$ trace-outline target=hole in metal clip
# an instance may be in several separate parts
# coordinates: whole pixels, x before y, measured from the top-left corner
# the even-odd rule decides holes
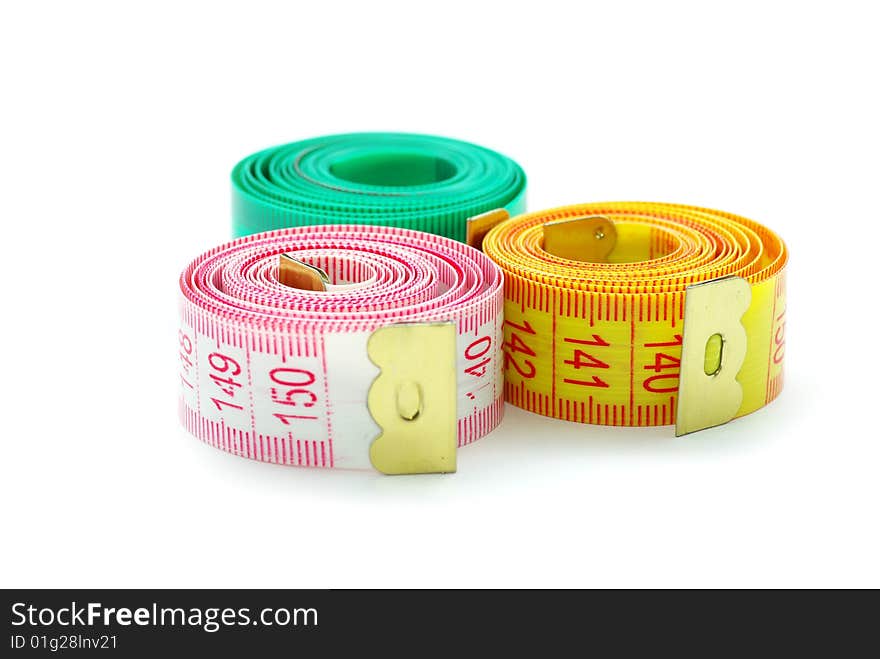
[[[723,346],[723,339],[721,334],[717,333],[709,337],[706,344],[704,356],[704,373],[708,376],[714,376],[720,371],[721,365]]]
[[[418,383],[411,381],[407,381],[400,384],[397,390],[397,412],[402,419],[409,421],[415,420],[420,414],[422,407],[422,395],[421,388]]]

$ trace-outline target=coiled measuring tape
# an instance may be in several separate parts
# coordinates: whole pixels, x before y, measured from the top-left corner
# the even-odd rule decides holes
[[[523,171],[515,162],[495,152],[469,143],[433,136],[386,133],[365,133],[320,137],[267,149],[242,160],[232,171],[232,235],[239,236],[286,227],[316,224],[379,224],[426,231],[465,242],[467,218],[495,208],[505,208],[512,214],[524,212],[526,181]]]
[[[675,425],[678,435],[723,423],[756,410],[775,399],[783,385],[786,246],[776,234],[752,220],[719,211],[672,204],[623,202],[584,204],[525,214],[508,220],[503,210],[474,220],[484,227],[494,225],[482,241],[482,248],[505,272],[504,370],[506,399],[519,407],[544,415],[584,423],[625,426]]]
[[[455,472],[456,449],[481,437],[498,425],[504,406],[499,354],[503,297],[501,272],[485,255],[467,245],[440,236],[393,227],[340,225],[300,227],[247,236],[213,249],[194,260],[180,276],[180,415],[189,432],[215,447],[253,459],[289,465],[346,468],[374,467],[386,473]]]

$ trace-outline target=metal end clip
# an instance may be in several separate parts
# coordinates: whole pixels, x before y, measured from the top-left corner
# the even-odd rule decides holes
[[[616,228],[611,220],[603,216],[590,216],[586,217],[552,221],[543,225],[544,247],[545,251],[559,257],[570,260],[599,263],[605,262],[616,245],[617,235]]]
[[[450,473],[456,471],[457,431],[456,400],[456,325],[452,322],[391,325],[375,330],[368,339],[367,352],[370,359],[382,371],[372,384],[368,394],[368,409],[382,431],[370,446],[370,461],[377,470],[386,474]]]
[[[279,257],[278,280],[281,284],[302,290],[311,291],[326,291],[330,281],[329,277],[326,272],[319,268],[306,263],[283,252]]]
[[[482,244],[485,237],[491,229],[505,220],[509,219],[510,215],[505,208],[496,209],[468,218],[466,224],[466,241],[469,246],[482,250]]]
[[[688,286],[686,290],[676,423],[676,437],[726,423],[735,417],[743,401],[743,391],[737,377],[746,357],[748,342],[747,333],[740,320],[751,303],[751,286],[742,277],[730,276]]]

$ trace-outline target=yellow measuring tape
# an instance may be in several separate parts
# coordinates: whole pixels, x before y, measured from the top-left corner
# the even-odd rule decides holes
[[[498,211],[473,219],[473,240],[505,273],[505,318],[503,336],[505,391],[508,402],[536,413],[577,422],[625,426],[677,425],[677,435],[726,422],[761,408],[779,395],[783,382],[786,246],[774,232],[749,219],[720,211],[679,205],[641,202],[613,202],[576,205],[521,215],[505,221],[506,212]]]

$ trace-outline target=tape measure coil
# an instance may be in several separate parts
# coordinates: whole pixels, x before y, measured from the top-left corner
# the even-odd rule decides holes
[[[484,254],[462,243],[428,233],[383,226],[333,225],[297,227],[243,237],[197,257],[180,276],[180,412],[183,423],[193,435],[220,449],[257,460],[301,466],[370,468],[370,445],[381,432],[367,406],[368,394],[382,372],[370,359],[367,345],[378,329],[390,326],[451,322],[455,323],[455,445],[464,446],[488,433],[499,423],[503,409],[500,352],[502,274]],[[328,291],[310,291],[287,287],[278,281],[279,255],[289,254],[328,273]]]
[[[744,395],[736,416],[747,414],[774,400],[783,386],[786,246],[776,234],[752,220],[720,211],[680,205],[642,202],[617,202],[575,205],[521,215],[497,225],[484,238],[483,249],[505,272],[504,368],[506,399],[519,407],[547,416],[585,423],[624,426],[665,425],[675,423],[686,286],[729,276],[743,277],[751,287],[751,302],[741,321],[748,339],[746,359],[736,378]],[[606,262],[583,262],[560,257],[543,250],[545,225],[581,218],[602,218],[612,221],[618,236]]]
[[[524,212],[526,180],[523,170],[512,160],[491,150],[465,142],[434,136],[393,133],[357,133],[314,138],[267,149],[243,159],[232,171],[232,227],[234,237],[280,228],[316,224],[381,224],[430,232],[461,241],[465,240],[467,218],[494,208],[503,207],[513,214]]]

